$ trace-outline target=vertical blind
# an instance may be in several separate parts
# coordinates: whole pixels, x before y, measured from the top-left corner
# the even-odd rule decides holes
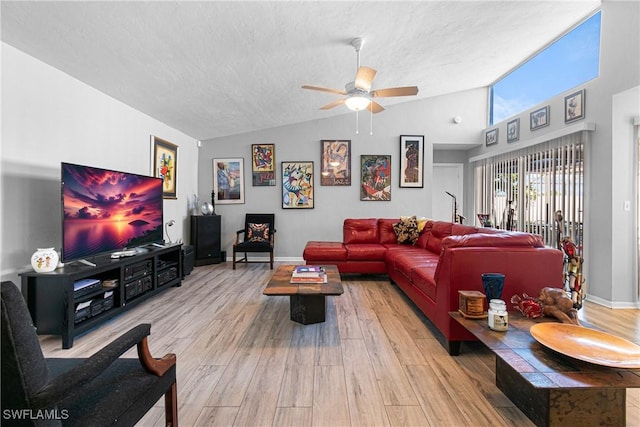
[[[579,132],[526,148],[478,161],[475,166],[475,209],[478,214],[487,214],[494,227],[529,232],[542,235],[545,244],[555,247],[560,236],[570,236],[580,249],[583,239],[584,207],[584,148],[585,132]]]

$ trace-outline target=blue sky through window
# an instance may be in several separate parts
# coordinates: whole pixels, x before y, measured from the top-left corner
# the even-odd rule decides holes
[[[599,58],[601,13],[597,12],[587,20],[546,48],[528,61],[524,63],[493,85],[492,116],[491,124],[497,123],[528,109],[542,102],[598,76],[599,72]]]

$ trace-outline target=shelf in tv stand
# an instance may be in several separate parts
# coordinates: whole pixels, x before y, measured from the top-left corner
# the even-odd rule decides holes
[[[61,268],[49,273],[26,272],[21,274],[22,290],[38,333],[42,335],[61,335],[63,349],[71,348],[75,337],[119,314],[174,286],[180,286],[182,274],[181,253],[181,243],[160,248],[155,247],[147,252],[125,258],[111,259],[109,255],[92,259],[94,266],[77,263],[67,263]],[[76,281],[87,278],[97,278],[101,280],[118,279],[118,285],[114,288],[104,288],[88,295],[97,297],[103,292],[114,291],[114,304],[111,308],[75,324],[75,303],[87,300],[86,296],[74,294],[73,285]],[[125,268],[146,261],[151,261],[150,273],[152,284],[151,289],[128,302],[125,297]],[[164,263],[171,263],[178,267],[177,278],[158,286],[158,274],[161,270],[158,266],[159,259]]]

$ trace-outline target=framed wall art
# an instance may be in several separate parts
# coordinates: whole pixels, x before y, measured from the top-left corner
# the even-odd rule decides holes
[[[314,165],[313,161],[300,161],[292,162],[281,162],[282,180],[282,209],[309,209],[314,208]]]
[[[252,186],[275,186],[275,144],[252,144]]]
[[[158,177],[163,179],[163,198],[168,199],[177,199],[177,146],[167,141],[152,135],[153,155],[153,176]]]
[[[321,171],[320,184],[324,186],[351,186],[351,140],[321,140]]]
[[[550,108],[547,104],[547,106],[535,110],[530,113],[530,130],[535,130],[549,125],[549,116]]]
[[[583,89],[564,97],[564,119],[565,123],[568,123],[579,120],[584,118],[585,98],[585,89]]]
[[[498,143],[498,134],[499,130],[498,128],[494,128],[485,132],[485,145],[488,146],[493,145]]]
[[[400,187],[407,188],[423,188],[424,164],[424,136],[420,135],[400,135]]]
[[[391,201],[391,155],[361,155],[361,173],[360,200],[365,201]]]
[[[508,122],[507,123],[507,142],[509,143],[514,142],[519,140],[520,128],[520,120],[521,119],[517,118]]]
[[[214,196],[216,204],[240,204],[244,203],[244,158],[213,158],[213,165]]]

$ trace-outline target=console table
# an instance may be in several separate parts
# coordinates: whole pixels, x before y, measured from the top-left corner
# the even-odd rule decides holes
[[[100,324],[147,299],[173,286],[180,286],[182,278],[181,244],[162,247],[149,246],[147,250],[130,257],[111,259],[108,255],[90,259],[96,266],[90,266],[76,262],[68,263],[63,267],[47,273],[26,272],[21,274],[22,291],[38,334],[61,335],[63,349],[72,348],[74,337]],[[86,279],[90,279],[97,284],[86,292],[74,291],[74,284]],[[108,281],[112,284],[109,288],[103,287]]]
[[[461,324],[496,354],[496,385],[524,413],[538,426],[594,425],[625,426],[626,410],[626,388],[640,388],[640,370],[630,369],[617,369],[584,362],[562,355],[544,347],[535,340],[528,330],[536,323],[556,320],[547,318],[529,319],[516,312],[509,315],[509,329],[505,332],[499,332],[489,329],[486,319],[476,320],[465,318],[457,312],[449,312],[450,316]]]

